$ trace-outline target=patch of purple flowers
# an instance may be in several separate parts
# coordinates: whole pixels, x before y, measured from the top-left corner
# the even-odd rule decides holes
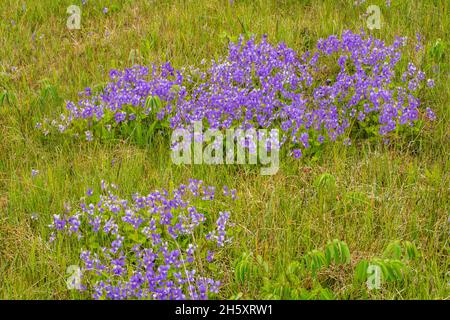
[[[227,56],[214,61],[204,71],[191,67],[176,71],[169,63],[149,68],[136,66],[122,72],[115,70],[110,71],[111,82],[99,94],[90,94],[76,104],[72,102],[67,103],[68,115],[61,117],[63,123],[57,122],[59,130],[75,128],[71,123],[79,121],[85,124],[80,126],[89,129],[96,124],[118,126],[123,122],[140,121],[150,113],[155,113],[157,121],[165,122],[171,129],[180,128],[191,130],[195,121],[202,121],[208,128],[225,129],[276,128],[281,130],[281,144],[287,144],[293,156],[297,158],[314,143],[322,143],[327,140],[332,141],[349,132],[356,122],[375,127],[379,135],[386,136],[400,126],[407,125],[411,126],[423,115],[429,115],[430,111],[420,110],[419,90],[426,82],[430,88],[434,85],[432,79],[426,80],[425,73],[412,63],[402,73],[399,66],[406,39],[399,37],[390,45],[363,32],[359,33],[344,31],[340,37],[334,35],[319,40],[316,48],[301,55],[281,43],[276,46],[269,44],[265,36],[259,43],[253,38],[247,41],[242,38],[236,43],[230,44]],[[156,111],[146,101],[153,96],[157,96],[163,104]],[[92,134],[86,134],[86,140],[92,140]],[[41,130],[47,130],[47,126],[41,126]],[[348,145],[349,139],[343,143]]]
[[[191,179],[187,185],[182,185],[170,192],[166,190],[155,191],[147,195],[134,194],[131,199],[123,199],[116,195],[103,182],[102,195],[91,195],[89,199],[97,199],[91,203],[85,203],[84,197],[78,209],[64,214],[53,216],[51,241],[55,241],[58,232],[67,237],[74,236],[83,244],[80,255],[83,285],[81,289],[97,299],[207,299],[210,294],[217,294],[221,283],[209,269],[207,264],[213,264],[217,251],[230,241],[230,213],[226,211],[214,214],[195,206],[196,203],[210,202],[216,200],[213,187],[203,186],[203,181]],[[217,195],[223,197],[233,197],[230,195]]]

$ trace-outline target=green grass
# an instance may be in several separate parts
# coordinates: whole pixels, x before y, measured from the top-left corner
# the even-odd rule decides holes
[[[33,127],[38,119],[55,116],[64,109],[64,100],[74,100],[84,87],[98,85],[107,81],[108,69],[130,67],[130,50],[140,50],[133,62],[143,64],[170,60],[176,67],[199,64],[203,58],[210,59],[226,52],[228,39],[241,34],[267,34],[272,43],[283,41],[300,53],[314,46],[319,38],[348,29],[357,30],[365,26],[365,20],[360,18],[368,4],[356,8],[351,0],[297,1],[236,0],[232,6],[227,0],[183,1],[89,1],[82,9],[81,30],[68,31],[66,8],[72,4],[81,5],[81,0],[58,1],[2,0],[0,4],[0,93],[6,92],[5,100],[0,99],[0,299],[64,299],[78,296],[66,289],[66,267],[77,262],[77,243],[69,243],[56,247],[47,245],[51,215],[62,211],[65,201],[74,204],[84,193],[87,186],[98,186],[102,179],[116,183],[125,194],[179,184],[192,177],[202,179],[208,184],[220,186],[225,184],[238,190],[240,198],[231,208],[238,227],[233,244],[220,261],[224,285],[220,297],[262,298],[263,291],[258,274],[243,282],[235,278],[234,264],[244,252],[260,257],[269,265],[271,282],[291,264],[313,249],[323,248],[328,241],[339,239],[346,242],[352,255],[351,267],[325,269],[321,276],[338,298],[425,299],[449,299],[449,153],[449,75],[448,52],[441,55],[430,52],[438,39],[449,47],[448,1],[393,1],[389,8],[381,1],[369,1],[382,7],[383,29],[372,32],[375,36],[391,41],[396,34],[413,38],[418,31],[425,37],[425,53],[414,61],[436,80],[436,88],[421,97],[423,102],[437,113],[438,121],[425,126],[418,134],[400,140],[390,147],[361,140],[349,147],[328,144],[320,156],[314,159],[306,157],[299,161],[283,158],[279,172],[273,176],[262,176],[252,166],[176,166],[171,163],[167,146],[161,142],[145,148],[122,142],[81,144],[56,138],[45,142]],[[421,255],[411,266],[412,274],[406,281],[383,286],[380,290],[367,291],[356,285],[351,268],[360,260],[379,256],[392,240],[410,241],[416,245]],[[330,192],[314,183],[325,172],[335,177],[335,185]],[[31,178],[32,167],[41,171],[37,177]],[[37,222],[31,219],[32,212],[38,214]],[[407,49],[411,55],[415,47],[412,43]],[[108,15],[102,13],[102,7],[109,7]]]

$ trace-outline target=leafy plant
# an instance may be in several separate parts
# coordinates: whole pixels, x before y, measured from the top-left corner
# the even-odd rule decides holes
[[[349,247],[344,241],[336,239],[330,241],[321,249],[314,249],[306,253],[297,261],[290,262],[284,270],[276,273],[261,256],[254,257],[249,253],[245,253],[235,262],[235,281],[241,284],[247,284],[246,288],[250,288],[252,284],[263,283],[257,289],[260,293],[260,297],[266,299],[335,299],[339,297],[336,293],[336,289],[333,285],[336,277],[342,277],[350,281],[354,280],[358,287],[365,282],[373,275],[375,267],[380,269],[380,283],[402,283],[408,271],[408,263],[419,258],[419,253],[413,242],[396,240],[389,243],[383,253],[382,257],[376,257],[369,259],[362,259],[354,266]],[[348,285],[348,291],[341,292],[342,297],[352,296],[354,287]],[[245,295],[241,292],[232,297],[237,300]],[[347,274],[353,275],[348,278]]]
[[[389,283],[402,282],[405,278],[408,272],[408,262],[415,260],[419,257],[419,253],[415,245],[408,241],[395,240],[389,243],[383,253],[382,258],[376,257],[369,259],[363,259],[359,261],[355,268],[354,278],[359,283],[365,282],[368,278],[368,271],[370,266],[377,266],[381,272],[381,282],[385,281]]]
[[[332,175],[328,173],[323,173],[314,180],[313,184],[317,191],[318,195],[319,204],[322,209],[326,210],[331,208],[335,202],[336,198],[336,178]]]
[[[346,243],[336,239],[327,243],[324,249],[314,249],[304,255],[297,261],[290,262],[282,273],[275,274],[266,261],[259,255],[255,257],[251,254],[245,253],[235,262],[235,278],[238,283],[262,283],[261,292],[261,297],[265,299],[334,299],[335,297],[331,289],[326,287],[326,280],[321,280],[318,276],[320,272],[324,272],[328,268],[333,265],[345,265],[350,263],[350,252]],[[234,296],[234,298],[242,296],[242,293]]]

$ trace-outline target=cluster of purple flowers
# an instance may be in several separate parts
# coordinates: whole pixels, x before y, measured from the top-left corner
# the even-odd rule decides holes
[[[403,125],[413,125],[422,114],[432,120],[436,117],[429,107],[421,113],[418,90],[425,85],[434,86],[432,78],[427,80],[424,72],[411,62],[403,73],[400,69],[401,51],[406,44],[406,38],[399,37],[390,45],[363,32],[359,33],[344,31],[340,37],[333,35],[318,41],[317,48],[300,55],[282,43],[276,46],[269,44],[264,36],[259,43],[253,38],[247,41],[242,38],[236,43],[230,43],[228,55],[201,69],[190,67],[179,71],[173,69],[169,63],[159,67],[153,66],[151,73],[148,68],[137,66],[121,72],[112,69],[110,75],[112,80],[101,93],[93,95],[89,88],[84,91],[85,98],[76,103],[67,102],[68,115],[61,116],[62,121],[52,123],[61,131],[71,128],[74,121],[82,121],[87,141],[94,139],[90,130],[96,123],[106,127],[117,126],[122,122],[138,120],[152,112],[156,115],[155,121],[165,121],[172,129],[181,128],[191,130],[195,121],[203,121],[210,129],[231,129],[272,128],[281,129],[281,144],[288,144],[294,157],[299,157],[312,143],[321,144],[326,140],[335,141],[339,136],[344,135],[344,145],[351,144],[349,133],[354,123],[365,123],[374,127],[382,137]],[[151,96],[157,96],[163,105],[155,111],[145,102]]]
[[[207,299],[209,294],[218,292],[221,282],[208,273],[208,264],[214,263],[214,253],[230,241],[230,212],[220,212],[215,222],[207,210],[196,207],[193,202],[214,201],[217,197],[214,187],[204,186],[202,181],[191,179],[187,185],[182,184],[171,192],[165,190],[153,192],[145,196],[134,193],[131,199],[123,199],[114,194],[113,188],[102,182],[103,193],[96,197],[90,190],[87,194],[90,204],[84,199],[78,209],[53,216],[51,241],[55,240],[58,234],[66,236],[75,236],[82,245],[80,256],[82,264],[82,285],[80,289],[89,293],[96,299]],[[235,191],[225,187],[221,196],[235,198]]]

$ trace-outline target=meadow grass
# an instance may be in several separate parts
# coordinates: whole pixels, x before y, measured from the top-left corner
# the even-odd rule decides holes
[[[237,227],[232,246],[219,259],[224,285],[219,297],[261,298],[261,284],[255,279],[242,283],[235,279],[233,264],[244,252],[261,257],[269,264],[272,275],[283,273],[287,265],[309,251],[323,246],[333,238],[347,242],[352,255],[352,264],[363,258],[379,256],[391,240],[413,241],[422,255],[413,267],[414,276],[400,285],[386,285],[379,290],[363,291],[355,285],[351,272],[337,268],[329,270],[330,286],[338,298],[431,299],[449,299],[448,249],[449,215],[449,119],[448,53],[433,54],[432,49],[438,39],[449,46],[448,2],[444,0],[408,1],[392,1],[390,8],[382,1],[369,1],[382,9],[382,29],[372,31],[375,36],[390,41],[396,34],[413,38],[419,31],[425,38],[425,51],[415,62],[436,81],[436,87],[420,99],[437,113],[438,120],[423,127],[419,132],[388,145],[361,140],[348,147],[336,144],[326,146],[319,155],[298,160],[283,157],[278,174],[263,177],[257,168],[250,166],[177,166],[171,163],[167,144],[158,140],[146,147],[138,147],[124,141],[86,144],[55,137],[45,140],[34,127],[36,121],[57,116],[64,109],[64,100],[76,100],[83,87],[101,85],[106,82],[110,68],[124,68],[136,64],[149,65],[156,62],[171,61],[175,67],[199,64],[202,59],[211,59],[226,53],[228,41],[242,34],[267,34],[271,43],[282,41],[299,52],[312,48],[320,38],[349,29],[356,31],[366,26],[361,16],[369,3],[356,7],[351,0],[297,1],[227,0],[171,1],[88,1],[83,7],[78,0],[57,1],[3,0],[0,4],[0,92],[6,93],[0,101],[0,299],[63,299],[80,297],[66,288],[66,266],[78,263],[79,246],[75,241],[53,246],[48,244],[49,225],[52,214],[62,212],[65,202],[74,204],[85,192],[87,186],[98,187],[102,179],[116,183],[124,194],[178,185],[193,177],[215,186],[227,185],[238,190],[239,199],[231,207]],[[82,8],[81,30],[68,30],[66,9],[72,3]],[[314,183],[324,172],[332,175],[336,181],[333,190],[322,190]],[[40,171],[36,177],[31,176],[32,168]],[[409,44],[408,51],[412,55],[415,45]],[[130,52],[137,49],[139,53],[130,57]],[[102,12],[104,6],[109,8],[107,15]]]

